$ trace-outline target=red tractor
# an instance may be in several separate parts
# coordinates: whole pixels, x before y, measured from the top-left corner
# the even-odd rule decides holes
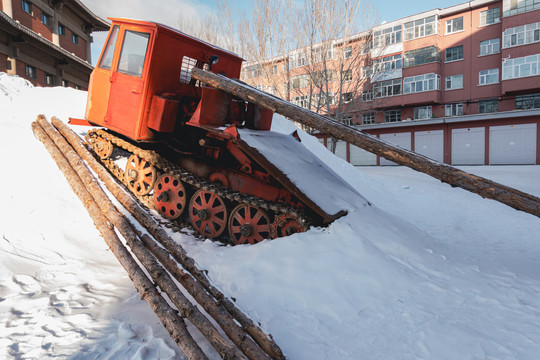
[[[195,67],[239,79],[243,59],[234,54],[158,23],[112,18],[112,25],[98,63],[90,78],[85,123],[105,128],[89,130],[87,141],[106,166],[126,183],[130,190],[140,196],[152,196],[155,208],[163,217],[173,220],[180,218],[187,219],[198,233],[209,238],[227,239],[236,244],[252,243],[305,231],[308,224],[319,226],[327,224],[346,213],[347,204],[367,201],[303,146],[297,134],[285,135],[269,131],[273,115],[271,111],[235,98],[226,92],[205,86],[191,77],[191,70]],[[119,168],[117,155],[127,153],[129,158],[124,169]],[[329,197],[330,188],[340,186],[341,197]]]

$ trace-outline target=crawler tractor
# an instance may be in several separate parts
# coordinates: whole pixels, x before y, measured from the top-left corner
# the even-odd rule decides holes
[[[231,78],[239,78],[243,59],[234,54],[157,23],[123,19],[112,19],[112,25],[97,65],[90,79],[85,119],[72,119],[71,123],[96,126],[88,132],[86,140],[105,165],[136,195],[152,199],[155,208],[165,219],[189,221],[196,232],[205,237],[223,239],[235,244],[255,243],[263,240],[305,231],[308,225],[323,226],[346,214],[346,204],[366,200],[303,146],[297,133],[286,135],[270,131],[273,112],[192,79],[191,72],[195,67]],[[340,188],[339,195],[330,197],[328,192],[335,187]],[[126,164],[118,165],[121,153],[128,159]]]

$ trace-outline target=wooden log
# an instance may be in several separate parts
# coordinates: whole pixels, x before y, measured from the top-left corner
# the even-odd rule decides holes
[[[113,253],[124,268],[133,282],[135,287],[142,297],[151,307],[174,340],[188,359],[202,360],[207,358],[188,332],[182,319],[178,316],[177,311],[169,306],[166,300],[162,298],[152,282],[148,278],[119,239],[109,222],[92,196],[88,191],[77,174],[73,169],[62,153],[38,123],[33,121],[32,128],[36,136],[44,145],[53,158],[68,181],[71,187],[83,204],[92,218],[96,227]]]
[[[453,187],[459,187],[477,194],[483,197],[495,200],[514,208],[540,217],[540,198],[531,195],[473,174],[468,173],[452,166],[440,163],[419,154],[400,148],[354,128],[339,123],[329,118],[293,104],[269,94],[265,93],[237,80],[203,70],[195,67],[190,74],[193,78],[211,86],[232,94],[246,101],[260,105],[295,121],[313,128],[366,150],[402,165],[427,174],[449,184]]]
[[[231,345],[227,341],[202,313],[180,291],[170,276],[156,260],[139,239],[132,226],[123,215],[119,213],[108,197],[103,191],[80,157],[64,138],[43,118],[39,118],[38,122],[62,152],[78,175],[88,191],[94,198],[104,214],[118,230],[124,238],[132,251],[149,273],[154,281],[168,296],[171,301],[190,322],[194,324],[221,356],[225,359],[243,359],[244,357]]]
[[[138,204],[128,192],[110,176],[108,172],[94,157],[87,149],[78,135],[73,132],[68,126],[53,116],[52,123],[69,142],[75,150],[87,163],[124,207],[146,228],[159,243],[163,245],[175,260],[198,281],[205,290],[217,300],[218,307],[222,307],[236,319],[255,341],[272,359],[279,360],[285,359],[283,352],[271,337],[265,333],[231,301],[212,285],[205,272],[200,270],[193,259],[187,255],[186,251],[170,237],[162,227],[150,216]],[[242,342],[236,343],[237,336],[226,326],[224,331],[246,355],[252,353],[243,347]],[[212,317],[212,310],[206,309]],[[182,286],[190,287],[189,283]],[[219,324],[219,319],[215,319]]]

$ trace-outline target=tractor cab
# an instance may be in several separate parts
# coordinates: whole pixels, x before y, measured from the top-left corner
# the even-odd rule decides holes
[[[216,89],[208,87],[191,78],[191,69],[196,67],[234,78],[239,78],[243,59],[232,53],[194,38],[170,27],[158,23],[114,18],[108,36],[97,65],[91,75],[86,110],[86,120],[92,124],[106,127],[118,133],[137,141],[156,141],[159,133],[173,133],[180,123],[196,126],[225,127],[229,124],[246,124],[250,127],[262,130],[270,130],[272,113],[235,99],[230,95]]]

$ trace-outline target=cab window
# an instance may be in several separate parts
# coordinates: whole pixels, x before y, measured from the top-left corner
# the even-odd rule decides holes
[[[118,72],[133,76],[141,77],[147,50],[150,34],[148,33],[144,33],[127,30],[125,33],[120,56],[118,68]]]
[[[102,68],[110,70],[113,60],[115,47],[116,45],[119,27],[118,25],[117,25],[113,27],[112,31],[104,51],[99,67]]]

